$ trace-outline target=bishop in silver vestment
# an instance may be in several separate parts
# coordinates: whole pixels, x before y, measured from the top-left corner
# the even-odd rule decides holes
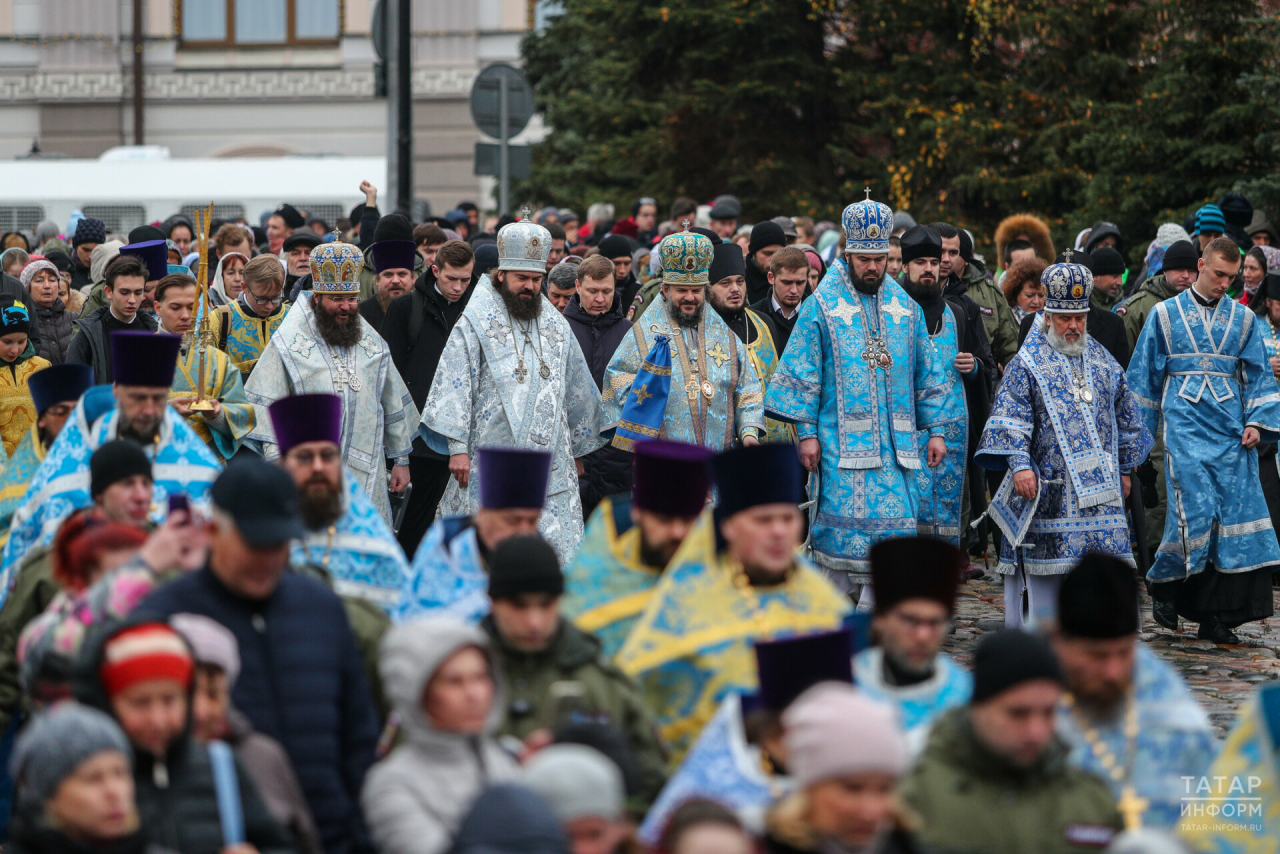
[[[408,458],[411,449],[416,412],[411,395],[394,366],[386,342],[359,315],[357,303],[362,254],[351,244],[333,243],[316,248],[311,257],[313,292],[303,292],[270,340],[245,386],[245,397],[259,409],[255,428],[248,438],[261,444],[264,459],[275,460],[280,452],[266,407],[279,399],[297,394],[332,393],[342,398],[341,446],[344,460],[386,522],[391,523],[386,460],[394,461],[389,490],[400,493],[409,483]],[[342,301],[333,306],[316,304],[325,299]]]
[[[552,464],[546,504],[539,523],[540,532],[555,548],[563,565],[569,564],[584,530],[575,460],[600,447],[600,397],[583,355],[566,321],[540,292],[551,242],[550,232],[526,219],[505,226],[498,235],[499,265],[491,282],[480,281],[446,344],[422,414],[419,433],[431,449],[450,456],[452,478],[439,506],[440,516],[472,515],[478,506],[477,451],[483,447],[517,447],[551,452]]]

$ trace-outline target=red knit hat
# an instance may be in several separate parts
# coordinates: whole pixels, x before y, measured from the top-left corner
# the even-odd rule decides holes
[[[189,648],[177,632],[164,623],[147,623],[124,630],[107,641],[100,671],[101,680],[108,697],[113,697],[136,684],[150,680],[171,679],[181,684],[184,688],[189,686],[193,670],[193,660]]]

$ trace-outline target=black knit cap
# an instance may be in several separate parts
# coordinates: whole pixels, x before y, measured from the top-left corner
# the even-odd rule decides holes
[[[1095,553],[1085,555],[1062,580],[1058,595],[1058,621],[1060,632],[1069,637],[1097,639],[1115,639],[1136,634],[1140,628],[1138,583],[1132,567],[1116,557]]]
[[[749,244],[749,252],[753,255],[760,250],[774,245],[783,247],[787,246],[787,239],[781,226],[772,221],[766,221],[755,225],[752,229]]]
[[[1091,253],[1093,264],[1092,272],[1096,275],[1123,275],[1126,269],[1123,256],[1116,249],[1109,247],[1097,247]]]
[[[1031,681],[1048,680],[1063,684],[1063,678],[1058,661],[1049,643],[1043,636],[1018,629],[1006,629],[984,636],[978,645],[974,655],[972,704],[981,703],[1010,689]]]
[[[522,535],[506,539],[497,546],[489,561],[489,595],[491,599],[511,598],[520,594],[543,593],[559,596],[564,593],[564,580],[557,555],[552,547],[539,535]]]
[[[926,226],[916,225],[909,229],[901,235],[900,239],[902,258],[904,265],[912,260],[923,258],[933,258],[942,259],[942,247],[941,238],[938,233]]]
[[[89,493],[95,498],[112,485],[135,475],[143,475],[152,479],[152,464],[139,444],[130,440],[117,439],[106,442],[93,453],[90,459],[91,488]]]
[[[1197,270],[1200,254],[1190,241],[1180,240],[1167,247],[1162,262],[1162,270]]]

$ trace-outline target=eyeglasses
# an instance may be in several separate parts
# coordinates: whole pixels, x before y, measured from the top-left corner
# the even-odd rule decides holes
[[[244,292],[257,303],[265,306],[274,305],[280,305],[283,301],[283,292],[273,297],[260,296],[256,294],[249,288],[245,287]]]
[[[299,449],[291,450],[288,456],[294,461],[301,465],[306,466],[312,465],[317,458],[324,464],[331,464],[339,460],[339,451],[335,448],[327,448],[317,452],[307,449]]]
[[[324,297],[329,303],[336,305],[357,305],[360,300],[359,295],[347,296],[338,296],[326,294]]]
[[[952,624],[952,617],[933,619],[923,619],[904,613],[896,613],[896,618],[912,631],[917,631],[923,629],[933,632],[945,631],[949,630]]]

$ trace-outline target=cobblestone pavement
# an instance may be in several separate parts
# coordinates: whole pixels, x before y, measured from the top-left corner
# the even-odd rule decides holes
[[[1157,625],[1150,617],[1150,599],[1143,594],[1143,625],[1139,640],[1176,666],[1206,709],[1221,738],[1235,721],[1237,711],[1252,694],[1257,684],[1280,677],[1280,617],[1247,624],[1234,630],[1243,642],[1239,645],[1219,646],[1196,638],[1194,625],[1183,623],[1182,630],[1176,635]],[[1002,578],[989,569],[984,578],[962,584],[958,599],[955,634],[945,644],[946,650],[965,666],[971,666],[972,652],[981,633],[1002,628],[1004,623]]]

